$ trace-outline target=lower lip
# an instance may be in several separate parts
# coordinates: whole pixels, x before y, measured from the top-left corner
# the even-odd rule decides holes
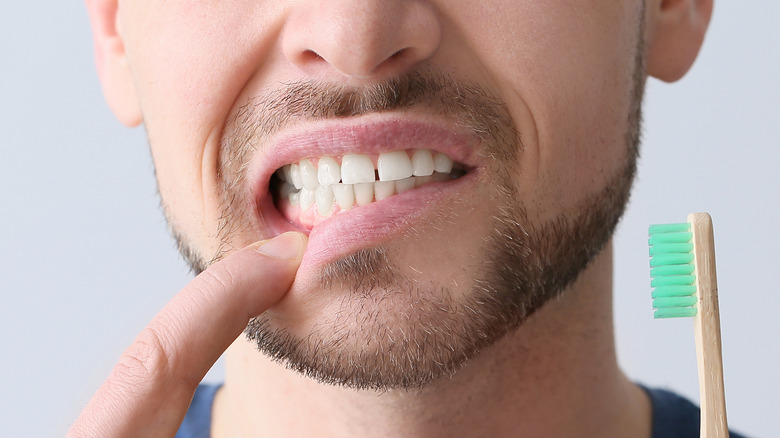
[[[309,233],[309,240],[299,272],[308,272],[338,258],[364,248],[375,246],[393,237],[418,222],[431,210],[459,194],[478,178],[478,170],[474,169],[465,175],[453,181],[444,183],[431,183],[371,204],[333,215],[315,226]],[[288,231],[305,231],[290,223],[274,207],[275,217],[267,219],[266,223],[276,235]]]

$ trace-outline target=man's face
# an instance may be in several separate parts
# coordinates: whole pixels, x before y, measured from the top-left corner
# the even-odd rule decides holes
[[[248,336],[273,357],[324,381],[363,387],[419,386],[451,371],[521,322],[570,283],[608,239],[627,199],[634,164],[643,78],[643,3],[638,1],[383,1],[300,2],[239,0],[227,2],[136,0],[119,4],[119,24],[152,150],[161,197],[171,226],[188,260],[198,269],[234,250],[292,229],[309,233],[309,244],[292,289],[279,304],[249,325]],[[385,168],[386,181],[365,183],[360,161]],[[325,173],[340,164],[342,183],[330,176],[306,183],[305,172]],[[439,161],[441,172],[429,174],[428,157]],[[412,171],[424,176],[408,179],[407,162],[417,162]]]

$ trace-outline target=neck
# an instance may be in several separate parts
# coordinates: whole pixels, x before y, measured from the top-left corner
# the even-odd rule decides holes
[[[421,390],[359,391],[320,384],[293,372],[257,353],[253,346],[240,337],[229,350],[226,357],[227,380],[215,403],[212,432],[216,436],[255,436],[258,430],[269,436],[321,436],[366,437],[381,436],[436,437],[469,436],[556,437],[561,436],[646,437],[650,435],[650,405],[643,392],[626,379],[618,367],[614,349],[611,296],[612,249],[610,243],[560,299],[548,303],[517,330],[486,349],[451,378],[445,378]]]

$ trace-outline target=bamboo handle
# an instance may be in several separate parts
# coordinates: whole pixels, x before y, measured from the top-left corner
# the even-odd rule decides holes
[[[720,325],[713,231],[711,217],[706,213],[691,213],[688,218],[693,234],[696,284],[698,301],[698,311],[694,319],[700,394],[701,414],[700,438],[729,438],[727,422],[722,362]]]

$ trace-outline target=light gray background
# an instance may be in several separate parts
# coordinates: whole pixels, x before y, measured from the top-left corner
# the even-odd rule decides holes
[[[81,1],[47,0],[38,2],[6,1],[0,7],[0,234],[0,334],[2,341],[0,427],[3,436],[61,436],[134,336],[158,310],[191,277],[174,250],[159,210],[145,135],[141,129],[129,130],[116,123],[103,101],[94,69],[86,14]],[[691,320],[653,321],[650,308],[646,236],[647,224],[684,221],[688,211],[706,210],[714,215],[720,286],[724,357],[729,420],[734,427],[755,436],[776,436],[778,376],[778,297],[776,289],[780,212],[778,200],[780,65],[778,58],[780,2],[718,1],[709,37],[694,69],[685,80],[672,86],[651,81],[648,89],[643,155],[634,196],[616,238],[615,314],[620,362],[631,377],[647,384],[673,387],[697,401],[698,391]],[[219,367],[209,378],[220,379]]]

